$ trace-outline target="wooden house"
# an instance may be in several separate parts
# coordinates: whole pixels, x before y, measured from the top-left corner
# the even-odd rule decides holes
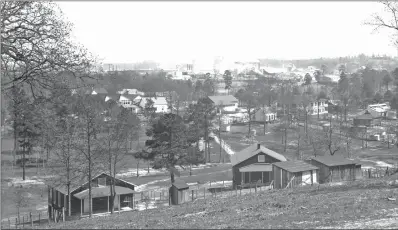
[[[175,181],[172,185],[169,190],[170,198],[170,202],[172,205],[176,205],[184,203],[188,201],[189,201],[189,185],[187,184],[183,181]]]
[[[272,171],[272,163],[286,161],[286,159],[284,156],[269,149],[259,143],[256,143],[241,151],[231,155],[231,159],[233,176],[233,184],[234,188],[238,185],[244,186],[246,184],[261,182],[263,184],[269,183],[273,180]]]
[[[114,208],[119,211],[125,207],[131,207],[134,202],[134,196],[137,192],[134,191],[135,185],[129,182],[120,179],[114,178],[105,173],[102,173],[92,178],[91,183],[92,181],[92,213],[104,213],[110,211],[110,190],[111,180],[115,179],[115,187],[116,195],[114,203]],[[68,202],[68,190],[66,185],[55,186],[53,187],[49,185],[48,188],[48,210],[51,218],[54,219],[56,215],[55,213],[60,213],[62,209],[65,209],[65,213],[69,213]],[[80,217],[89,213],[89,191],[88,187],[89,183],[86,182],[80,186],[72,187],[70,188],[71,200],[71,205],[70,210],[72,216],[80,215]]]
[[[353,125],[356,126],[362,126],[371,127],[372,125],[373,118],[371,114],[367,111],[363,114],[358,116],[353,119]]]
[[[273,172],[274,188],[278,189],[285,188],[288,186],[291,188],[292,187],[317,184],[318,182],[318,176],[317,176],[319,168],[311,164],[307,163],[303,161],[285,161],[281,162],[277,162],[273,164]]]
[[[362,176],[361,171],[361,165],[357,161],[344,158],[340,156],[318,156],[310,159],[309,162],[313,165],[319,168],[319,175],[318,173],[319,180],[318,178],[319,183],[337,182],[344,181],[353,181],[358,179]]]

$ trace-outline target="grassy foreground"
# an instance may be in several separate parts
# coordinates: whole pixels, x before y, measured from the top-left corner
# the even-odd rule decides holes
[[[380,179],[353,182],[342,185],[321,185],[318,190],[317,186],[292,189],[263,191],[256,194],[225,198],[215,198],[207,200],[199,200],[179,206],[167,207],[143,211],[128,212],[105,217],[98,217],[71,222],[62,223],[58,225],[52,225],[51,228],[66,228],[71,229],[94,228],[198,228],[206,229],[211,228],[337,228],[398,228],[398,201],[388,200],[388,197],[398,198],[398,174],[394,175]]]

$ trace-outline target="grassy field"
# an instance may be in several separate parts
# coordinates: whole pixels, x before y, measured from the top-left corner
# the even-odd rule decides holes
[[[73,221],[50,226],[51,228],[72,229],[95,228],[191,228],[200,228],[204,229],[213,228],[301,228],[397,228],[398,202],[387,200],[388,197],[398,198],[398,179],[397,174],[382,179],[352,182],[344,185],[321,185],[318,191],[317,186],[292,189],[263,191],[255,194],[205,200],[199,200],[193,203],[189,203],[178,206],[166,207],[143,211],[122,213],[118,215]]]

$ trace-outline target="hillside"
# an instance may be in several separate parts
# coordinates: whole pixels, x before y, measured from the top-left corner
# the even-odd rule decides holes
[[[268,190],[255,194],[205,200],[201,200],[179,206],[161,208],[138,212],[127,212],[110,216],[87,219],[51,226],[53,228],[81,229],[86,228],[200,228],[316,228],[397,228],[398,202],[386,199],[389,197],[398,198],[398,173],[393,176],[371,180],[354,182],[343,185],[321,185],[318,190],[316,186],[282,190]]]

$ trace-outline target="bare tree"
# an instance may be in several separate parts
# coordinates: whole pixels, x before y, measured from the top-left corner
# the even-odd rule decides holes
[[[34,96],[38,93],[42,93],[42,89],[50,89],[59,78],[58,73],[64,71],[68,72],[75,77],[82,79],[88,76],[87,74],[93,70],[94,58],[83,48],[71,42],[71,32],[72,24],[65,21],[59,8],[56,3],[41,1],[1,1],[1,36],[2,90],[9,90],[13,85],[22,84],[29,87]]]
[[[84,169],[86,175],[88,180],[89,198],[89,216],[92,217],[92,174],[96,167],[101,167],[98,161],[94,164],[100,155],[97,153],[101,150],[99,144],[98,135],[100,134],[102,125],[104,122],[102,114],[104,114],[104,100],[101,96],[85,95],[78,95],[77,101],[75,109],[78,119],[80,129],[79,131],[80,139],[79,137],[80,142],[75,145],[76,150],[84,157],[84,161],[82,162]]]

